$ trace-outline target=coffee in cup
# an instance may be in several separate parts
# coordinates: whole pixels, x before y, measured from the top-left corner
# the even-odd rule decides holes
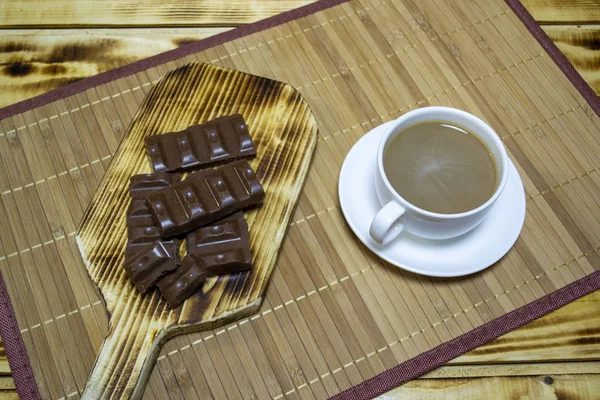
[[[408,202],[424,210],[442,214],[458,214],[477,208],[491,198],[497,185],[497,167],[492,152],[476,134],[463,127],[443,121],[425,121],[405,128],[399,132],[388,142],[383,155],[383,165],[386,177],[396,192]]]

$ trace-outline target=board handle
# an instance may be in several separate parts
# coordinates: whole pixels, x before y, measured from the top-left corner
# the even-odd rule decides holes
[[[103,342],[91,373],[88,378],[81,398],[88,400],[115,398],[126,399],[141,399],[147,381],[160,351],[162,342],[167,341],[166,332],[160,322],[148,322],[146,318],[146,312],[161,312],[155,308],[165,306],[159,305],[158,298],[161,296],[156,293],[150,298],[126,308],[117,315],[113,314],[110,321],[110,332]]]

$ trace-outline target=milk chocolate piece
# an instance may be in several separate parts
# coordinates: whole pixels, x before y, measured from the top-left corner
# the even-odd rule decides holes
[[[256,150],[249,133],[247,125],[241,114],[220,117],[200,125],[191,126],[182,131],[166,133],[160,135],[146,136],[145,145],[154,171],[159,172],[210,166],[220,162],[230,161],[236,159],[255,156]]]
[[[140,248],[138,252],[132,256],[125,262],[124,267],[133,283],[140,292],[145,293],[156,281],[169,272],[175,270],[178,265],[173,256],[168,250],[163,243],[159,241],[155,241]]]
[[[248,161],[240,160],[225,165],[219,168],[203,170],[193,173],[186,179],[171,186],[152,193],[147,197],[146,201],[163,238],[167,238],[188,232],[199,227],[206,225],[248,206],[258,204],[264,199],[265,195],[262,187]]]
[[[145,174],[133,176],[130,181],[130,195],[132,199],[127,212],[127,220],[128,242],[125,252],[125,262],[128,263],[131,257],[138,253],[145,247],[157,241],[160,241],[168,253],[176,257],[178,253],[179,245],[179,240],[163,240],[152,218],[150,211],[145,203],[145,199],[147,195],[159,189],[167,187],[180,180],[180,176],[177,174],[157,173],[159,174]]]
[[[209,276],[239,272],[251,269],[252,265],[252,257],[250,249],[248,225],[241,211],[207,226],[203,227],[189,233],[187,237],[187,248],[188,256],[204,269]]]
[[[197,264],[188,256],[183,258],[180,267],[160,279],[157,283],[162,295],[167,301],[171,307],[175,308],[194,293],[204,282],[207,276],[205,271],[201,266]]]

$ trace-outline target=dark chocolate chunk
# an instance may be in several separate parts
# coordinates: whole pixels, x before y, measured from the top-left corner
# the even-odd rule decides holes
[[[130,191],[131,197],[137,199],[146,197],[148,193],[163,188],[168,187],[181,180],[181,176],[179,174],[163,173],[152,173],[150,174],[143,174],[135,175],[130,178]],[[146,193],[144,194],[138,194],[136,193]]]
[[[187,255],[203,268],[209,276],[239,272],[251,269],[252,265],[252,257],[250,249],[248,225],[241,211],[207,226],[201,227],[187,235]]]
[[[138,252],[132,256],[125,262],[124,267],[133,283],[140,292],[144,293],[158,280],[167,273],[176,269],[178,265],[174,258],[173,254],[169,252],[162,242],[156,241],[140,248]]]
[[[211,223],[248,206],[261,203],[265,196],[264,191],[248,161],[240,160],[225,165],[219,168],[203,170],[193,173],[186,179],[171,186],[152,193],[148,196],[146,201],[163,238],[167,238],[185,233],[197,228]]]
[[[206,272],[202,267],[197,264],[188,256],[183,258],[180,266],[174,271],[166,275],[161,279],[157,283],[162,295],[167,301],[171,307],[175,308],[194,293],[203,284],[207,277]]]
[[[247,125],[241,114],[220,117],[200,125],[195,125],[181,131],[145,137],[145,143],[152,167],[156,172],[171,171],[190,168],[206,167],[219,163],[236,159],[255,156],[256,150],[249,133]]]
[[[128,244],[125,251],[124,263],[128,263],[132,256],[134,256],[143,248],[149,244],[149,243],[144,242],[133,244]],[[173,255],[176,259],[179,253],[180,240],[165,240],[161,239],[160,241],[169,253]]]
[[[252,258],[249,247],[249,237],[247,223],[241,211],[207,226],[203,227],[191,232],[187,237],[187,253],[178,269],[166,275],[156,283],[164,297],[172,307],[176,307],[195,292],[205,280],[207,276],[245,271],[251,268]]]
[[[160,241],[166,251],[176,259],[179,252],[179,240],[163,240],[154,222],[150,211],[145,203],[146,196],[151,193],[162,188],[168,187],[172,184],[180,180],[180,176],[177,174],[157,173],[159,174],[145,174],[133,176],[130,182],[130,195],[132,200],[127,212],[127,220],[128,242],[125,251],[125,264],[129,263],[131,258],[135,256],[143,249],[157,241]],[[132,280],[138,285],[132,276]]]

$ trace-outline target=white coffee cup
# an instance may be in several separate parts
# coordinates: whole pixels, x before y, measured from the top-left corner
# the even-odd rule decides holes
[[[505,187],[508,175],[508,156],[501,140],[491,127],[481,120],[473,115],[461,110],[445,107],[425,107],[408,112],[392,122],[381,138],[377,155],[377,167],[375,173],[375,184],[378,198],[382,206],[371,223],[370,232],[371,237],[379,243],[386,244],[395,239],[404,230],[414,235],[429,239],[447,239],[459,236],[471,230],[484,220]],[[420,208],[410,203],[396,192],[386,176],[383,165],[383,157],[384,151],[392,138],[407,127],[427,121],[441,121],[460,126],[475,134],[488,146],[496,161],[498,182],[495,192],[483,205],[466,212],[455,214],[444,214],[431,212]]]

